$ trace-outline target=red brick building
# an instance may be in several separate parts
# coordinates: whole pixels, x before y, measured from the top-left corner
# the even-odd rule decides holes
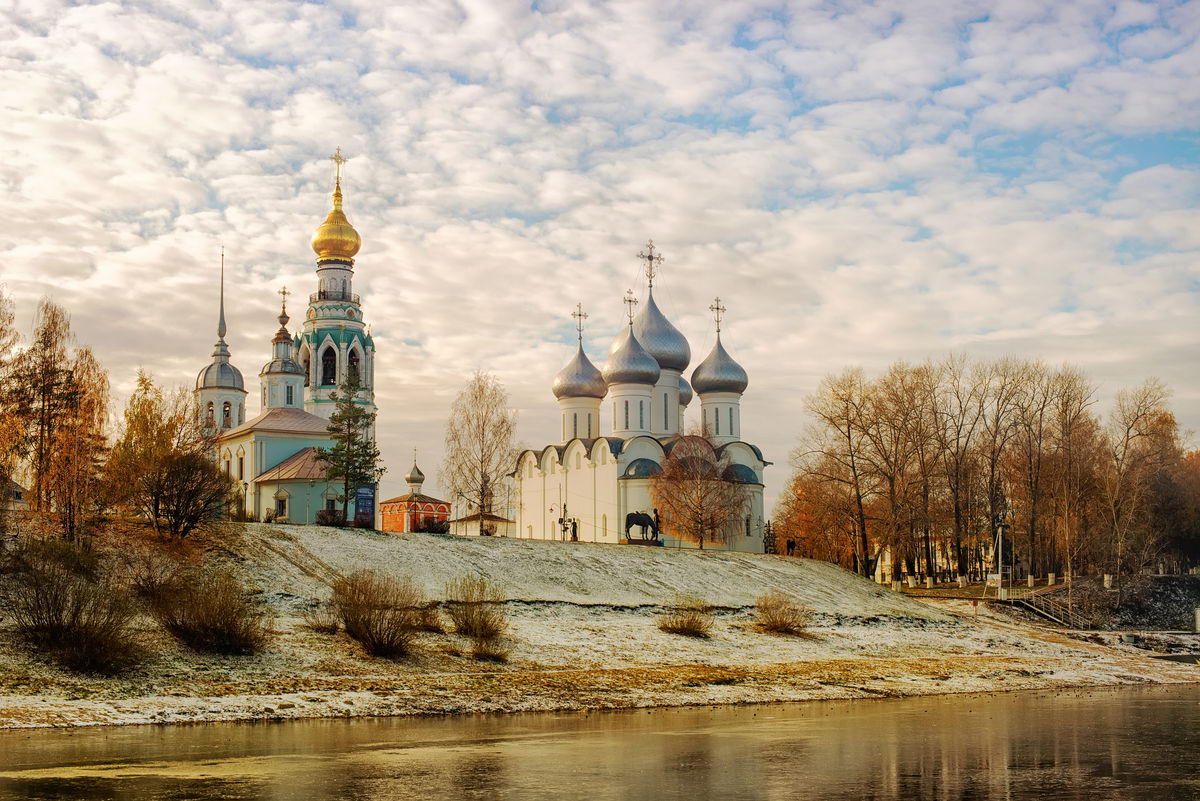
[[[424,476],[415,463],[405,478],[409,489],[407,494],[386,500],[380,504],[381,522],[381,531],[408,532],[429,530],[430,526],[437,523],[446,524],[449,520],[451,508],[449,502],[426,495],[421,492]]]

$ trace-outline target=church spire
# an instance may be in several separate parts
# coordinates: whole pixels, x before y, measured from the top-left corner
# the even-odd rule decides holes
[[[224,313],[223,291],[224,283],[224,263],[225,257],[223,245],[221,251],[219,306],[219,319],[217,332],[219,339],[223,341],[227,331]]]

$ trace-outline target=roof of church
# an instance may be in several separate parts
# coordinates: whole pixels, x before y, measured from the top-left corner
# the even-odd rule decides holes
[[[326,434],[329,424],[327,420],[297,408],[271,408],[242,424],[221,434],[217,439],[222,440],[252,431],[263,431],[299,434]]]
[[[301,450],[255,477],[254,481],[325,480],[326,464],[316,458],[316,447],[310,446]]]
[[[513,523],[514,521],[492,513],[484,513],[482,517],[484,521],[500,522],[509,523]],[[479,521],[481,516],[480,513],[477,512],[472,514],[452,520],[448,521],[450,523],[455,523]]]
[[[410,492],[404,495],[398,496],[381,502],[384,503],[413,502],[422,503],[431,503],[435,504],[448,505],[449,502],[421,493]]]

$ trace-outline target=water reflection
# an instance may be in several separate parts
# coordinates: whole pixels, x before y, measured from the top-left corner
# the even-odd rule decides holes
[[[0,799],[84,799],[433,799],[796,799],[1156,799],[1200,797],[1194,759],[1200,744],[1200,687],[1080,692],[644,712],[339,721],[0,733]]]

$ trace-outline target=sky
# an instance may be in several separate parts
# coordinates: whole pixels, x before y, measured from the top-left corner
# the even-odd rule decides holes
[[[716,341],[708,307],[718,295],[726,309],[721,341],[751,377],[742,404],[743,435],[766,455],[768,510],[789,476],[788,456],[807,423],[803,401],[825,375],[859,364],[872,376],[894,361],[1011,355],[1081,366],[1098,383],[1101,411],[1118,390],[1157,377],[1175,391],[1171,402],[1183,429],[1200,430],[1200,2],[981,1],[775,2],[287,2],[263,0],[65,4],[8,0],[0,15],[0,281],[27,336],[40,297],[67,307],[75,333],[109,369],[117,404],[123,406],[140,367],[166,385],[192,384],[216,342],[219,252],[226,250],[228,343],[256,411],[259,370],[269,359],[282,285],[302,296],[317,287],[309,236],[331,208],[334,148],[343,148],[345,211],[363,239],[354,277],[377,347],[376,387],[384,498],[400,493],[414,450],[435,491],[449,405],[477,368],[495,374],[509,391],[526,448],[558,441],[558,413],[550,382],[574,352],[576,303],[587,312],[584,347],[599,367],[621,325],[625,289],[646,294],[637,254],[651,238],[666,259],[654,285],[659,306],[690,340],[695,366]]]

